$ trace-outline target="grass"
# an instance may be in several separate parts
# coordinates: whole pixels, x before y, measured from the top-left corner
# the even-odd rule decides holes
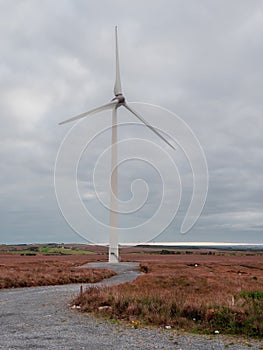
[[[200,333],[213,333],[217,331],[221,333],[238,334],[262,338],[263,332],[263,255],[258,253],[234,252],[230,254],[219,251],[211,254],[200,251],[185,251],[180,250],[180,254],[173,254],[152,249],[151,254],[130,248],[121,251],[122,261],[140,261],[140,268],[143,273],[136,281],[117,286],[104,288],[90,288],[75,299],[72,304],[81,305],[81,312],[90,312],[110,318],[113,322],[128,321],[136,328],[146,325],[167,326]],[[55,284],[96,282],[114,274],[107,270],[79,269],[77,267],[88,262],[103,261],[107,259],[106,248],[100,247],[71,245],[66,248],[54,245],[42,246],[14,247],[13,251],[18,254],[10,254],[7,246],[0,256],[0,288],[22,287]],[[60,254],[61,249],[78,253],[68,255]],[[78,254],[83,250],[94,254]]]
[[[117,286],[97,289],[92,287],[75,299],[73,303],[81,306],[82,312],[92,312],[98,315],[102,315],[111,319],[122,320],[142,325],[169,326],[195,332],[210,333],[217,331],[228,334],[238,334],[262,338],[263,332],[263,294],[262,257],[251,256],[211,257],[203,257],[196,254],[194,258],[189,256],[184,258],[174,255],[160,256],[153,259],[141,257],[141,270],[146,273],[133,282]],[[100,306],[109,306],[104,309]]]
[[[56,248],[42,247],[44,248],[40,248],[40,252],[44,254],[53,255],[84,255],[95,254],[97,253],[93,252],[85,250],[76,249],[64,248],[65,247],[60,248]]]
[[[49,255],[84,255],[95,254],[97,253],[92,251],[80,249],[73,248],[75,249],[73,249],[65,247],[32,247],[34,248],[16,250],[10,251],[7,253],[15,254],[19,254],[23,256],[23,255],[34,256],[38,254]]]
[[[53,285],[75,283],[92,283],[100,281],[105,278],[115,275],[115,273],[109,270],[103,269],[94,269],[76,268],[79,266],[90,261],[94,261],[94,255],[83,255],[61,256],[43,256],[39,255],[33,256],[26,255],[24,256],[3,254],[5,255],[0,255],[0,289],[5,288],[30,287],[34,286]]]

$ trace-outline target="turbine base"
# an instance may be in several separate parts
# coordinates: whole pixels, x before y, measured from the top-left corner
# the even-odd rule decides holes
[[[109,249],[109,263],[118,263],[120,261],[119,256],[118,247],[115,248],[111,247]]]

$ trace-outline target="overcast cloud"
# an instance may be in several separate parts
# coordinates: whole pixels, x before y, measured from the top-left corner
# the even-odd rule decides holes
[[[60,121],[105,103],[113,97],[114,67],[114,26],[118,24],[122,80],[123,90],[129,101],[147,102],[167,108],[185,120],[198,138],[205,152],[209,170],[209,189],[206,205],[200,218],[190,232],[182,236],[179,230],[191,197],[191,169],[178,149],[177,164],[183,186],[182,203],[175,219],[159,238],[162,241],[213,241],[263,243],[263,97],[263,45],[262,41],[263,25],[263,4],[261,0],[140,1],[69,1],[1,0],[0,5],[0,105],[1,109],[0,150],[1,171],[0,176],[1,190],[0,205],[1,239],[2,243],[45,242],[69,242],[84,241],[68,225],[61,214],[56,201],[53,181],[54,165],[60,143],[72,125],[58,126]],[[124,201],[129,198],[126,189],[139,172],[151,188],[147,204],[138,216],[121,218],[122,224],[128,226],[150,216],[160,196],[160,180],[156,173],[148,166],[142,169],[136,162],[132,162],[120,171],[120,195]],[[98,212],[98,216],[108,220],[108,214],[93,201],[92,168],[102,150],[109,145],[110,136],[106,133],[94,147],[88,150],[80,163],[79,175],[81,196],[86,204]],[[141,127],[134,126],[127,130],[125,126],[119,136],[124,139],[134,134],[154,140],[154,136]],[[124,120],[134,122],[134,118],[129,119],[125,113]]]

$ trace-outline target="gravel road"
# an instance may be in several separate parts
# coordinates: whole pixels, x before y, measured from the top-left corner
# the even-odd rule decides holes
[[[177,349],[185,350],[233,349],[239,350],[248,349],[260,349],[262,345],[258,342],[226,337],[219,335],[212,336],[192,335],[166,329],[142,328],[134,329],[129,325],[119,325],[106,321],[99,320],[89,315],[82,314],[70,308],[69,303],[79,291],[80,285],[69,285],[0,290],[0,349],[70,349],[74,350],[85,349],[103,350],[114,349]],[[117,284],[132,281],[139,275],[136,263],[107,264],[95,263],[84,267],[106,267],[116,271],[118,275],[99,283],[95,284],[96,286]]]

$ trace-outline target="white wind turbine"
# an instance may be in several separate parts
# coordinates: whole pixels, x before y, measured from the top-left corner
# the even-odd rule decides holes
[[[122,106],[126,108],[165,142],[174,149],[176,148],[169,142],[152,126],[141,116],[133,109],[128,105],[122,93],[121,85],[119,61],[118,47],[117,26],[115,28],[116,70],[116,76],[114,88],[114,93],[115,97],[111,100],[111,102],[71,118],[58,124],[60,125],[83,118],[89,115],[94,114],[107,109],[112,109],[112,137],[111,160],[111,186],[110,209],[110,225],[109,248],[109,263],[115,263],[119,262],[118,232],[118,180],[117,157],[117,109]]]

